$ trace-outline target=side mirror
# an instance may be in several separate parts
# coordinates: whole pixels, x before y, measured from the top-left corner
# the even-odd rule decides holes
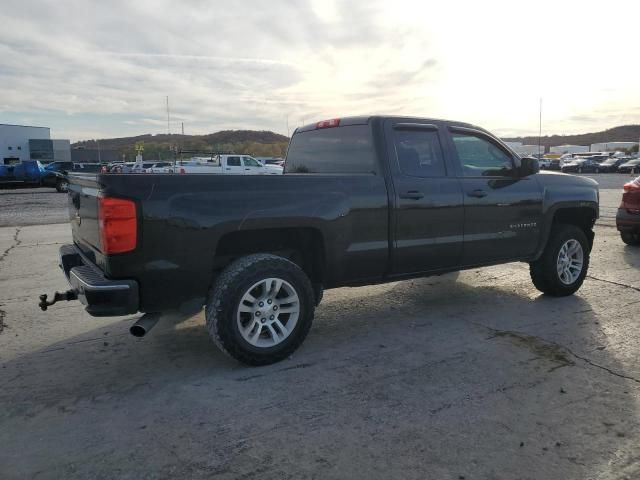
[[[538,159],[531,157],[522,157],[521,160],[520,172],[520,176],[524,177],[532,175],[537,173],[540,171]]]

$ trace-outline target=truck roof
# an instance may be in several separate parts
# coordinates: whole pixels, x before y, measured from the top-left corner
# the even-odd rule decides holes
[[[341,117],[330,120],[325,120],[320,122],[316,122],[299,127],[293,132],[295,133],[314,130],[318,128],[318,123],[334,121],[339,121],[339,126],[360,125],[364,125],[375,119],[394,119],[413,120],[439,122],[443,122],[453,126],[457,126],[476,129],[482,131],[486,131],[485,129],[465,122],[455,121],[444,119],[439,119],[427,117],[396,115],[365,115],[361,116],[355,116]]]

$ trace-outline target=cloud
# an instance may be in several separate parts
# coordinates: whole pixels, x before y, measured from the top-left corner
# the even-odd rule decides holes
[[[187,133],[204,133],[227,128],[257,128],[286,133],[287,118],[291,127],[310,120],[376,112],[458,118],[501,131],[537,130],[537,98],[545,96],[545,119],[550,126],[578,128],[590,123],[580,117],[597,114],[602,122],[619,118],[640,121],[640,94],[635,86],[640,70],[633,61],[635,37],[622,28],[615,36],[572,36],[562,32],[540,38],[525,32],[513,14],[507,19],[499,2],[440,4],[407,0],[354,2],[346,0],[246,0],[239,2],[212,0],[152,0],[93,2],[82,0],[26,0],[5,3],[0,13],[0,121],[20,123],[25,117],[51,126],[55,134],[78,138],[146,133],[166,130],[165,97],[170,96],[174,132],[183,121]],[[630,65],[624,76],[607,68],[591,70],[585,75],[578,74],[587,60],[606,57],[612,65]],[[580,22],[589,22],[599,14],[571,0],[557,7],[561,16],[575,8]],[[535,11],[529,19],[534,23],[545,19]],[[630,18],[640,8],[626,6]]]

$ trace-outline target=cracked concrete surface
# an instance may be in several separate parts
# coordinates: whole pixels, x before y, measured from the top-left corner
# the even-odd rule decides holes
[[[11,245],[3,251],[0,255],[0,262],[2,262],[5,258],[11,251],[12,250],[20,245],[21,241],[18,237],[19,237],[20,232],[21,228],[19,227],[15,229],[15,232],[13,236],[13,241]]]
[[[640,299],[640,250],[625,246],[604,218],[597,228],[589,278],[576,296],[558,299],[542,297],[531,285],[526,264],[513,264],[394,284],[327,291],[305,344],[289,360],[263,368],[245,368],[218,352],[206,334],[202,313],[180,323],[161,323],[144,339],[131,338],[126,331],[133,318],[98,319],[87,316],[76,302],[55,305],[46,314],[37,308],[37,294],[67,287],[56,266],[58,244],[69,240],[67,225],[25,226],[20,233],[21,246],[11,249],[0,264],[0,302],[7,326],[0,338],[0,479],[274,478],[454,479],[636,479],[640,477],[639,355],[640,336],[635,318]],[[0,228],[0,253],[13,245],[16,228]]]

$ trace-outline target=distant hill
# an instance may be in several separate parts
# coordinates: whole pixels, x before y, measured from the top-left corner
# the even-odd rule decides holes
[[[541,143],[547,149],[552,146],[556,146],[568,144],[575,145],[584,145],[588,146],[595,143],[621,141],[638,142],[640,138],[640,125],[628,125],[624,126],[620,126],[599,132],[574,135],[562,135],[542,136]],[[528,145],[538,145],[538,136],[528,136],[526,137],[501,138],[505,141],[521,142]]]
[[[236,130],[226,130],[209,134],[201,135],[159,134],[154,135],[150,134],[126,137],[106,139],[94,140],[89,140],[77,142],[71,145],[72,148],[97,149],[115,151],[120,155],[126,155],[129,159],[134,157],[136,144],[144,143],[144,157],[150,159],[170,157],[175,149],[204,152],[219,151],[251,154],[257,156],[283,156],[290,138],[270,131]]]

